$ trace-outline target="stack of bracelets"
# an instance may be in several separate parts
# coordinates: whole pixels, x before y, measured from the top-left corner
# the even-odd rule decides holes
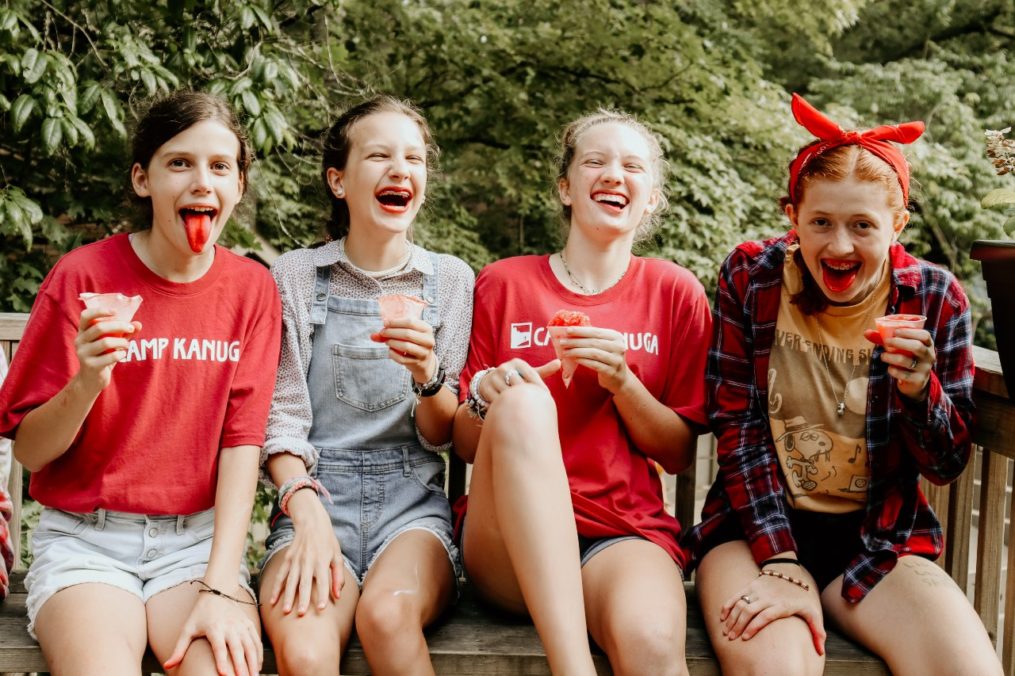
[[[482,380],[493,368],[486,368],[475,373],[470,382],[466,403],[469,411],[476,418],[483,420],[490,405],[488,401],[483,398],[479,392],[479,388]]]
[[[288,510],[288,504],[293,495],[298,491],[305,488],[309,488],[313,490],[320,496],[331,502],[331,496],[325,487],[315,478],[308,475],[300,475],[292,478],[283,483],[279,488],[277,500],[280,512],[280,515],[291,516]],[[278,514],[272,522],[272,527],[279,516]]]

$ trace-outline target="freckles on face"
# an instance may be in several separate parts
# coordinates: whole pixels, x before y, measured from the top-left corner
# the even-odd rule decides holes
[[[880,183],[850,178],[841,180],[829,179],[813,179],[806,183],[801,200],[796,207],[787,207],[787,212],[796,227],[803,261],[822,292],[830,302],[840,304],[859,302],[871,292],[880,280],[891,245],[908,219],[908,214],[892,209],[890,188]]]

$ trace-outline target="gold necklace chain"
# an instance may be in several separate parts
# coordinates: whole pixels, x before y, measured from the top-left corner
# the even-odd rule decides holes
[[[630,266],[630,258],[627,266],[618,278],[606,286],[599,289],[589,288],[577,280],[568,267],[563,250],[560,250],[559,255],[563,267],[570,281],[585,295],[595,295],[604,292],[617,285],[624,277]]]

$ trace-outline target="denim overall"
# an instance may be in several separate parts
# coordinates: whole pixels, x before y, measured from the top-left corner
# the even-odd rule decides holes
[[[390,359],[386,345],[370,341],[370,335],[382,329],[378,302],[374,299],[355,299],[329,296],[330,265],[318,268],[310,315],[314,331],[312,353],[307,378],[313,417],[308,439],[320,454],[315,474],[332,496],[333,504],[324,501],[348,568],[362,581],[371,563],[396,536],[410,529],[425,529],[440,539],[458,573],[457,551],[452,538],[451,509],[444,490],[445,462],[441,456],[420,446],[413,416],[415,400],[408,370]],[[440,324],[440,300],[438,296],[438,257],[429,252],[435,273],[423,276],[424,320],[437,330]],[[269,557],[293,540],[292,521],[283,515],[279,517],[266,543]]]

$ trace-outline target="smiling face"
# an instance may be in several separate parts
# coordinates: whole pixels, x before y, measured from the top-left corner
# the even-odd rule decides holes
[[[235,133],[218,121],[207,119],[196,123],[177,134],[157,148],[145,168],[138,163],[132,167],[131,178],[136,195],[152,200],[152,234],[168,242],[175,253],[184,258],[210,250],[242,195],[244,187],[240,167],[240,142]]]
[[[409,229],[423,203],[427,179],[427,148],[421,128],[414,120],[399,112],[385,111],[371,114],[357,121],[349,133],[351,142],[344,169],[329,168],[326,175],[329,187],[335,196],[345,200],[348,207],[350,228],[376,227],[391,231],[404,233]]]
[[[577,138],[572,159],[566,177],[557,182],[561,203],[570,208],[570,223],[589,233],[619,233],[632,235],[659,203],[660,192],[655,183],[654,169],[656,158],[647,138],[639,131],[622,122],[604,122],[590,127]]]
[[[895,197],[884,183],[862,180],[850,176],[843,179],[814,178],[807,182],[798,205],[786,205],[786,214],[796,228],[802,258],[808,270],[827,299],[833,304],[853,304],[865,298],[878,284],[892,243],[908,221],[909,215],[905,210],[891,207]]]

